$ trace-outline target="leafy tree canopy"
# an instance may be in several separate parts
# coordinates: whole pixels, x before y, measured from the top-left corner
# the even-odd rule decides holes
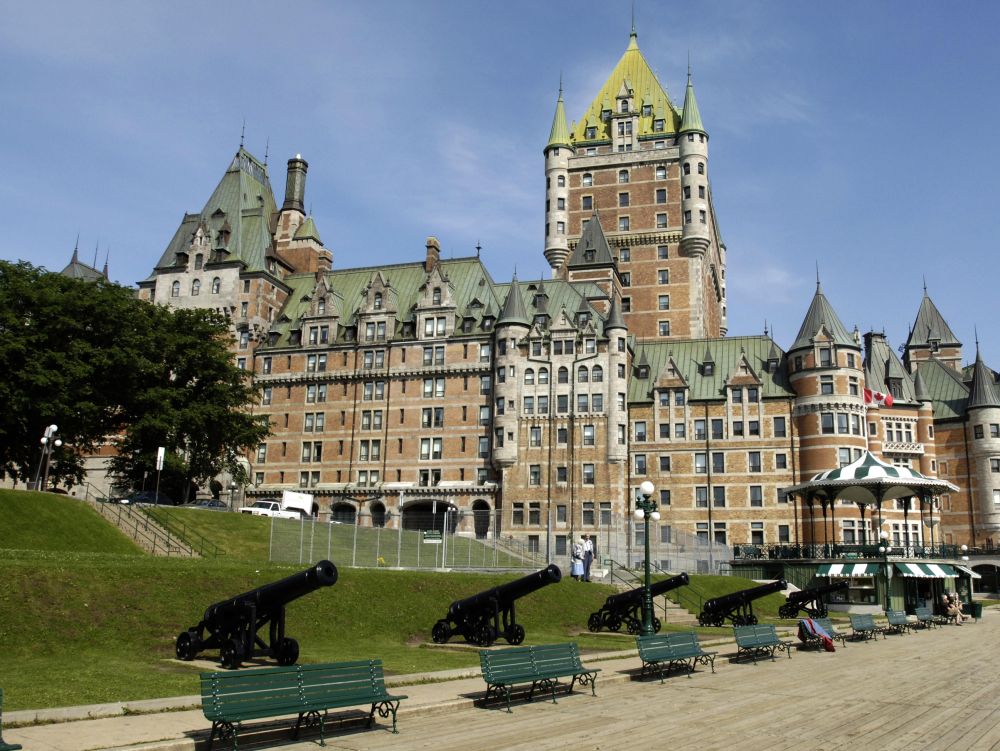
[[[235,367],[228,346],[232,339],[225,319],[210,310],[172,310],[137,300],[132,290],[104,281],[93,282],[71,279],[27,264],[0,262],[0,388],[0,473],[24,481],[33,480],[41,455],[40,440],[47,425],[56,424],[64,445],[53,452],[49,478],[70,482],[83,480],[82,458],[110,441],[119,451],[111,467],[128,484],[139,485],[144,471],[154,470],[157,446],[166,447],[165,477],[179,498],[192,481],[203,482],[225,468],[240,476],[239,453],[258,444],[270,432],[265,420],[251,413],[258,396],[246,372]]]

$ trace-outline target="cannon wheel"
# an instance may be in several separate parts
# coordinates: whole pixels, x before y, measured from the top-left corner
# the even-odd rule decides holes
[[[608,629],[613,632],[617,632],[621,629],[622,621],[620,617],[616,615],[613,615],[608,618],[607,625]]]
[[[188,631],[184,631],[178,635],[175,646],[175,652],[178,659],[185,661],[189,661],[193,659],[199,651],[200,641],[195,633]]]
[[[782,618],[793,618],[797,615],[798,609],[796,606],[793,611],[793,607],[786,604],[779,608],[779,616]]]
[[[588,620],[588,629],[592,632],[598,632],[601,630],[603,623],[603,619],[599,613],[592,613]]]
[[[654,633],[659,633],[662,626],[661,622],[658,618],[654,617],[653,620],[653,629]]]
[[[437,621],[432,629],[432,639],[434,643],[443,644],[447,642],[450,637],[450,628],[447,621],[442,619],[442,620]]]
[[[241,643],[238,639],[232,638],[225,641],[220,650],[220,661],[223,667],[229,669],[235,669],[241,666]]]
[[[294,638],[283,638],[276,649],[276,658],[279,665],[286,666],[294,664],[299,656],[299,644]]]
[[[631,635],[635,635],[640,633],[641,628],[641,624],[637,619],[631,618],[627,618],[625,622],[626,622],[627,632]]]
[[[514,623],[510,628],[507,635],[505,637],[509,644],[517,646],[522,643],[525,637],[525,629],[519,624]]]
[[[480,646],[487,647],[491,646],[495,640],[495,635],[492,626],[487,623],[483,623],[476,628],[473,637],[472,642]]]
[[[755,615],[751,615],[747,617],[747,625],[757,625],[758,621],[757,617]]]
[[[719,615],[712,620],[711,625],[718,627],[722,627],[725,622],[724,616]]]

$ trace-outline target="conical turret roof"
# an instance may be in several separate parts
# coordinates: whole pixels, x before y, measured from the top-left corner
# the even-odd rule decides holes
[[[690,73],[689,72],[687,81],[680,132],[698,132],[705,133],[696,99],[693,85]]]
[[[927,293],[926,287],[919,309],[909,337],[906,343],[907,347],[929,346],[931,340],[935,340],[944,345],[957,345],[961,344]]]
[[[321,239],[313,219],[310,215],[297,229],[293,239],[298,240],[313,240],[318,244],[322,245]]]
[[[918,401],[931,401],[931,397],[929,393],[919,370],[918,370],[914,378],[914,386],[915,396]]]
[[[978,350],[973,373],[971,388],[967,405],[967,409],[987,407],[1000,407],[1000,399],[996,392],[994,375],[990,369],[986,367]]]
[[[497,326],[508,325],[513,324],[530,325],[527,309],[522,296],[517,279],[516,273],[511,282],[508,294],[502,311],[497,322]]]
[[[857,343],[846,329],[823,293],[818,282],[816,291],[791,350],[803,347],[811,347],[813,338],[821,327],[825,327],[835,343],[844,346],[858,347]]]
[[[546,150],[551,147],[560,146],[571,146],[570,132],[567,123],[564,106],[562,88],[560,84],[560,89]]]
[[[604,330],[607,331],[614,329],[627,329],[622,315],[618,298],[613,297],[610,310],[604,325]]]

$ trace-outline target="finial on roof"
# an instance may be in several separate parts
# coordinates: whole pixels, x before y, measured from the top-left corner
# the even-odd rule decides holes
[[[97,257],[98,259],[99,245],[99,238],[97,242],[95,245],[95,250],[94,259],[92,267],[96,269]]]
[[[816,263],[816,280],[817,292],[821,291],[820,290],[820,276],[818,260],[814,263]]]
[[[75,244],[72,258],[71,263],[78,263],[78,256],[79,236],[78,232]]]
[[[687,52],[687,76],[690,81],[691,75],[691,55],[690,48]]]
[[[264,155],[263,166],[266,167],[268,163],[269,145],[269,135],[266,139],[266,142]]]
[[[927,290],[926,275],[924,275],[923,278],[923,291],[925,298],[927,295]]]
[[[974,329],[975,343],[977,354],[977,359],[979,355],[979,347],[978,330],[977,326],[974,325]]]
[[[764,325],[764,336],[767,337],[769,333],[768,326],[766,319],[765,318]]]
[[[476,251],[476,255],[477,259],[480,257],[481,247],[481,243],[478,239],[475,247]]]
[[[242,122],[241,132],[240,149],[243,149],[244,145],[245,131],[245,117]]]
[[[559,82],[559,93],[561,99],[563,92],[563,73],[564,72],[560,71]]]
[[[632,0],[631,11],[631,32],[630,37],[637,37],[635,18],[635,0]]]

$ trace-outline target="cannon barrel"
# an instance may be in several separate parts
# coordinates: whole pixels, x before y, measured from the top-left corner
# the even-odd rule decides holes
[[[747,604],[768,594],[783,590],[788,584],[783,580],[778,580],[754,587],[725,595],[706,601],[703,606],[702,612],[707,614],[727,611],[736,607]]]
[[[610,596],[606,600],[604,607],[608,610],[626,608],[633,604],[640,603],[643,597],[644,587],[640,587]],[[650,588],[651,596],[655,597],[689,583],[688,573],[682,573],[671,578],[651,583]]]
[[[268,584],[216,603],[207,608],[204,615],[204,622],[211,623],[231,617],[248,605],[254,605],[259,613],[269,612],[277,609],[296,599],[323,587],[335,584],[338,578],[338,572],[335,565],[327,560],[322,560],[310,568],[273,583]]]
[[[849,585],[849,581],[839,581],[839,582],[803,589],[789,594],[786,599],[787,604],[796,604],[811,601],[826,594],[848,589]]]
[[[561,572],[557,565],[551,564],[546,568],[523,577],[514,581],[484,591],[464,599],[452,602],[449,608],[449,615],[454,619],[459,617],[462,613],[482,608],[487,604],[494,601],[502,607],[506,606],[515,600],[552,583],[558,583],[561,579]]]

